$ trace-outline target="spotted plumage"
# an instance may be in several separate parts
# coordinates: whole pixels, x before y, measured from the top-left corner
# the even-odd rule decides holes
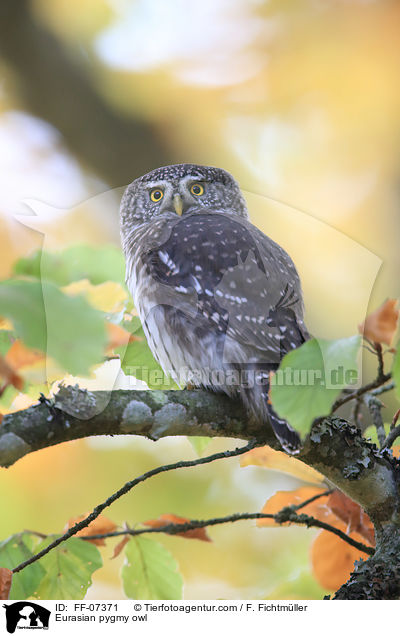
[[[152,352],[165,371],[181,384],[188,382],[232,395],[239,394],[247,408],[257,417],[270,423],[284,447],[292,452],[298,445],[298,436],[285,421],[279,418],[268,401],[269,373],[276,370],[284,354],[302,344],[308,336],[303,320],[303,306],[300,282],[295,267],[285,251],[250,223],[245,202],[238,185],[230,174],[220,169],[187,164],[160,168],[134,181],[126,190],[121,205],[121,232],[127,267],[127,282],[140,316]]]

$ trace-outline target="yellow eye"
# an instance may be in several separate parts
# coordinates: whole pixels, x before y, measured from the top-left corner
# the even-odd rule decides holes
[[[151,189],[150,196],[151,201],[156,202],[160,201],[163,197],[164,195],[163,191],[157,188],[152,190]]]
[[[201,196],[204,192],[204,188],[202,184],[198,183],[195,183],[191,185],[190,190],[191,194],[195,195],[196,196]]]

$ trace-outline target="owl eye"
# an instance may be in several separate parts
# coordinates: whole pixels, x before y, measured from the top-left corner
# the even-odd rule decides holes
[[[163,191],[157,188],[152,190],[151,189],[150,196],[151,201],[156,202],[160,201],[163,197],[164,195]]]
[[[192,194],[196,196],[201,196],[204,192],[204,186],[201,184],[199,183],[195,183],[191,185],[190,190],[191,194]]]

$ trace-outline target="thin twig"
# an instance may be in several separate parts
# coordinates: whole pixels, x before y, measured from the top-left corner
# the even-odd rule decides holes
[[[396,425],[388,434],[383,444],[382,448],[390,448],[393,444],[396,439],[400,436],[400,425]]]
[[[45,539],[48,537],[48,534],[47,534],[37,531],[26,529],[22,531],[22,533],[31,534],[38,537],[38,538]]]
[[[336,535],[349,544],[358,549],[370,555],[374,554],[375,549],[355,540],[339,529],[316,518],[308,515],[302,514],[298,515],[295,511],[293,506],[289,506],[284,508],[276,514],[262,513],[238,513],[227,516],[205,520],[192,520],[186,523],[170,524],[155,528],[128,529],[114,532],[87,536],[81,538],[87,541],[98,539],[103,539],[128,535],[133,536],[152,533],[164,533],[174,535],[201,528],[244,520],[271,519],[280,524],[288,522],[323,529]],[[301,505],[307,505],[304,501]]]
[[[396,425],[400,415],[400,409],[398,409],[394,415],[392,421],[390,425],[390,431],[383,443],[382,448],[390,448],[393,444],[396,439],[400,436],[400,425]]]
[[[384,377],[384,363],[382,345],[379,343],[374,343],[374,347],[378,358],[378,378],[380,378]]]
[[[186,468],[209,463],[219,459],[223,459],[240,455],[252,449],[257,445],[257,441],[253,440],[244,446],[230,451],[225,451],[193,460],[180,461],[175,463],[159,466],[128,482],[105,501],[95,507],[87,517],[70,528],[62,535],[56,539],[45,548],[17,566],[12,571],[15,573],[20,571],[32,563],[38,560],[60,544],[68,539],[87,526],[102,513],[104,509],[108,507],[118,499],[127,493],[137,485],[158,474],[182,468]]]
[[[353,421],[356,426],[358,426],[360,421],[360,429],[361,427],[361,412],[362,400],[358,398],[357,398],[354,403],[351,414],[351,421]]]
[[[391,379],[391,373],[387,373],[380,377],[379,376],[373,381],[361,387],[357,390],[342,397],[337,399],[332,406],[330,414],[334,413],[336,410],[348,402],[361,396],[381,386]]]
[[[376,390],[371,391],[371,394],[377,396],[394,389],[394,382],[390,382],[390,383],[375,389]]]

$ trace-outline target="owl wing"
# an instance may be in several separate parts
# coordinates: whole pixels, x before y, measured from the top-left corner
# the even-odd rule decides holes
[[[161,243],[145,254],[143,261],[149,275],[157,281],[159,290],[167,288],[174,291],[178,310],[194,313],[204,327],[217,333],[224,333],[228,342],[241,345],[242,355],[249,360],[263,361],[278,365],[281,358],[289,350],[300,346],[308,336],[303,320],[303,309],[300,282],[295,267],[286,252],[249,222],[226,214],[206,211],[182,217],[171,226],[169,236]]]

